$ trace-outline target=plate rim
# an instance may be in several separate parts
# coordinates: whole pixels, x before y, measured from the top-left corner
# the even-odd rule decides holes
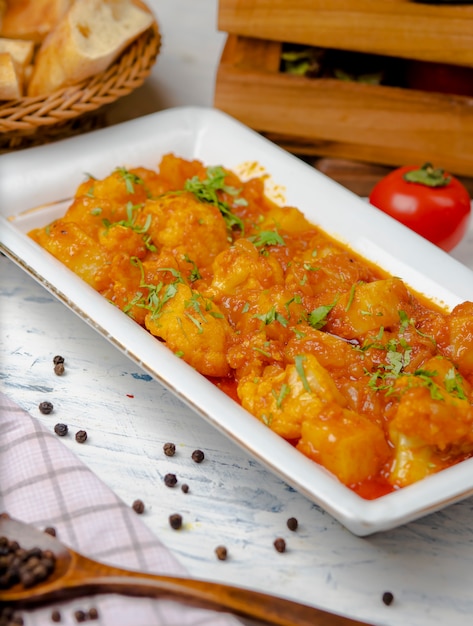
[[[134,327],[148,339],[149,335],[69,270],[23,234],[5,214],[2,199],[15,192],[0,182],[0,246],[8,257],[82,319],[200,415],[271,471],[329,513],[355,535],[362,536],[394,528],[463,499],[473,494],[473,481],[467,481],[467,466],[473,465],[473,458],[445,470],[418,483],[373,500],[365,500],[337,481],[335,477],[293,448],[277,435],[268,429],[212,384],[165,348],[160,346],[175,366],[171,373],[164,376],[149,361],[148,350],[140,343],[140,354],[134,354],[123,339],[119,340],[103,322],[105,315],[113,312],[113,328],[126,326],[127,332]],[[308,167],[315,180],[323,181],[337,197],[345,198],[350,202],[366,203],[349,191],[224,113],[203,107],[178,107],[155,113],[110,127],[44,146],[32,148],[15,155],[0,155],[0,168],[6,164],[10,171],[26,160],[47,161],[65,146],[87,151],[91,140],[102,141],[112,137],[114,142],[128,133],[143,132],[151,123],[153,131],[174,124],[185,132],[187,139],[194,143],[194,148],[198,154],[211,134],[229,128],[247,138],[252,143],[270,152],[275,159],[281,159],[293,168]],[[214,411],[229,407],[252,419],[250,433],[268,439],[275,452],[287,455],[291,462],[295,454],[297,469],[296,478],[281,469],[267,453],[267,444],[242,441],[239,432],[215,418]],[[201,400],[195,401],[178,383],[184,365],[186,379],[199,386],[204,382],[216,392],[211,412],[203,406]],[[472,280],[473,272],[454,259],[442,253],[410,231],[399,225],[406,238],[439,258],[446,264]],[[302,475],[307,468],[309,478],[318,477],[315,490]],[[388,217],[388,223],[396,232],[397,226]],[[438,489],[445,491],[443,497],[438,497]],[[90,313],[92,305],[86,302],[93,303],[95,314]],[[133,330],[133,338],[139,335]]]

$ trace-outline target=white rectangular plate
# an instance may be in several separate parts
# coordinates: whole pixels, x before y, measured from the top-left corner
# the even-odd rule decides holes
[[[112,127],[44,146],[0,156],[0,245],[6,254],[90,325],[207,420],[288,483],[327,511],[354,533],[361,536],[389,529],[425,515],[473,494],[473,458],[416,484],[372,501],[363,500],[318,465],[302,455],[169,351],[164,346],[26,236],[30,229],[47,223],[65,212],[66,204],[57,202],[71,197],[87,171],[98,177],[105,176],[118,166],[157,167],[162,155],[171,152],[183,158],[198,158],[207,165],[220,165],[239,172],[243,163],[256,162],[267,172],[284,196],[285,202],[302,210],[310,221],[391,273],[401,277],[414,289],[450,307],[471,298],[473,273],[448,255],[385,215],[330,179],[224,114],[212,109],[185,107],[160,112]]]

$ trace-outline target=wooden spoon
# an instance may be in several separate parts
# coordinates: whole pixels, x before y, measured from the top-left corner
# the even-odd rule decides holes
[[[51,550],[56,556],[56,567],[46,580],[26,589],[19,583],[9,588],[0,590],[0,603],[28,607],[83,596],[105,593],[116,593],[124,595],[158,598],[167,597],[209,609],[232,612],[239,615],[280,626],[362,626],[361,622],[282,598],[238,587],[208,581],[158,575],[123,569],[103,564],[82,555],[67,547],[54,537],[18,520],[2,515],[0,519],[0,535],[16,541],[25,549],[35,547]]]

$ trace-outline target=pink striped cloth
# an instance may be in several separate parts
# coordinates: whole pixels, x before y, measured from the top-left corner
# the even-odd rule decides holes
[[[124,568],[185,577],[187,572],[133,510],[130,506],[123,502],[52,433],[7,397],[0,392],[0,511],[42,530],[49,526],[55,527],[58,539],[78,552],[100,561]],[[124,597],[112,594],[73,600],[51,606],[21,611],[25,626],[43,626],[50,623],[53,609],[60,610],[61,626],[76,625],[75,611],[80,610],[87,612],[92,606],[98,610],[98,619],[91,622],[100,626],[239,626],[243,623],[228,614],[194,608],[174,601]]]

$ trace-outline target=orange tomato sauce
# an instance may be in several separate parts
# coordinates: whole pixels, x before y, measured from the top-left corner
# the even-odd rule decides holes
[[[64,216],[29,234],[35,241],[242,406],[256,418],[364,498],[372,499],[415,482],[473,455],[473,302],[465,302],[447,312],[413,292],[400,278],[389,275],[312,225],[296,207],[275,205],[266,195],[262,176],[245,181],[221,167],[185,160],[170,154],[164,157],[157,168],[118,168],[102,180],[90,178],[80,185]]]

